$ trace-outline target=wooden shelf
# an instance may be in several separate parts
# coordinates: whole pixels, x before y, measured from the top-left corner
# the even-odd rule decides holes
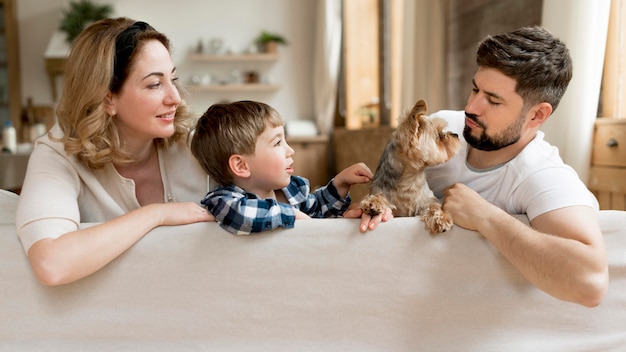
[[[239,62],[273,62],[279,60],[279,55],[276,53],[243,54],[225,54],[221,55],[203,54],[192,53],[189,57],[191,61],[214,62],[222,62],[226,63]]]
[[[277,91],[280,87],[279,85],[265,84],[229,84],[219,85],[193,85],[189,86],[190,91],[191,90],[206,92],[270,92]]]
[[[193,62],[198,62],[218,64],[231,64],[254,63],[275,63],[279,58],[279,53],[236,54],[224,54],[220,55],[191,53],[188,59]],[[224,82],[223,84],[213,84],[203,85],[193,84],[188,86],[190,90],[198,92],[227,93],[256,92],[274,92],[280,89],[280,85],[259,83],[250,83],[232,84]],[[258,80],[244,79],[243,82],[253,82]]]

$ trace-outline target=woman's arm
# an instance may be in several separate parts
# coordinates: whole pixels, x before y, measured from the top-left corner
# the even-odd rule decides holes
[[[152,229],[162,225],[175,225],[212,220],[213,218],[206,210],[194,203],[163,203],[148,205],[129,212],[112,220],[87,228],[68,233],[56,238],[48,238],[37,241],[29,249],[28,256],[34,272],[39,281],[47,285],[58,285],[68,283],[85,277],[97,271],[116,258],[134,244]]]

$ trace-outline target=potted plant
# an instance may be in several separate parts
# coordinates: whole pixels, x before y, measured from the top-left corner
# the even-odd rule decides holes
[[[281,35],[263,30],[256,39],[255,41],[259,48],[261,52],[272,53],[276,53],[279,44],[282,45],[287,45],[287,40]]]
[[[95,4],[89,0],[81,0],[78,2],[70,2],[70,6],[68,10],[62,11],[63,17],[59,29],[67,34],[66,42],[71,43],[76,36],[90,23],[102,19],[110,17],[113,9],[111,5],[106,4],[100,5]]]

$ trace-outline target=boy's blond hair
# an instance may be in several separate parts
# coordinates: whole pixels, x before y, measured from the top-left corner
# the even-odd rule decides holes
[[[209,107],[205,113],[198,120],[191,142],[191,151],[202,167],[212,179],[221,185],[225,186],[233,183],[233,177],[229,167],[229,158],[233,155],[249,155],[254,154],[257,137],[262,134],[266,127],[277,127],[283,125],[282,118],[274,108],[264,103],[252,101],[238,101],[236,102],[215,104]]]

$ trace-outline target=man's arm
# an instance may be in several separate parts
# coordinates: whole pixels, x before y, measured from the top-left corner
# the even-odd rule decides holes
[[[601,301],[608,287],[608,268],[604,241],[594,209],[584,206],[572,206],[551,211],[538,216],[532,221],[530,227],[484,199],[477,193],[465,185],[455,184],[444,191],[443,209],[452,214],[456,225],[477,231],[494,245],[509,262],[520,271],[522,275],[539,288],[556,298],[581,304],[590,307],[597,306]]]

